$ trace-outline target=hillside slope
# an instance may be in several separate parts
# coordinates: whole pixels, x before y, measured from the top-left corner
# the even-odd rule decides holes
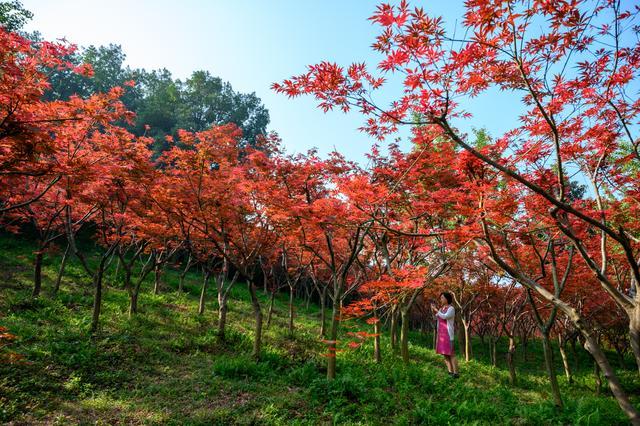
[[[148,283],[139,302],[139,314],[131,320],[127,316],[128,297],[112,275],[105,296],[99,336],[92,340],[87,332],[90,322],[91,292],[90,281],[74,263],[70,263],[59,295],[53,300],[47,291],[55,278],[60,258],[48,255],[44,269],[44,295],[35,301],[30,298],[32,245],[19,237],[0,235],[0,324],[19,337],[10,349],[24,355],[27,362],[19,365],[0,365],[0,422],[15,424],[487,424],[627,424],[613,398],[595,395],[591,364],[582,352],[574,386],[560,378],[566,409],[559,413],[549,401],[539,347],[532,348],[526,364],[518,353],[519,386],[509,387],[507,371],[486,364],[482,346],[476,344],[480,361],[460,362],[461,379],[449,379],[441,359],[428,347],[432,338],[417,333],[412,336],[411,365],[405,366],[391,351],[386,335],[383,341],[383,364],[373,364],[370,343],[338,353],[338,380],[326,382],[322,342],[317,338],[319,313],[317,307],[298,305],[294,337],[287,337],[285,296],[276,300],[274,318],[265,333],[262,359],[258,364],[250,359],[253,324],[248,291],[239,283],[231,295],[227,342],[220,343],[215,334],[215,295],[209,294],[206,314],[197,316],[200,275],[196,272],[189,273],[185,294],[177,294],[178,272],[170,270],[164,276],[165,287],[160,295],[152,295]],[[632,370],[620,373],[637,403],[640,383]],[[344,328],[365,326],[348,321]],[[261,299],[266,311],[266,296]]]

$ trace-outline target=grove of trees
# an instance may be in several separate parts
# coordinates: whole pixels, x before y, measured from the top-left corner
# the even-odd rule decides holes
[[[52,295],[57,292],[67,257],[75,256],[90,279],[93,292],[91,334],[99,334],[104,273],[116,263],[124,270],[130,317],[138,314],[138,297],[145,277],[154,272],[154,292],[162,292],[162,269],[177,264],[186,271],[196,263],[203,271],[199,316],[204,314],[208,285],[216,289],[218,338],[224,341],[230,288],[243,282],[248,287],[254,324],[252,356],[260,360],[262,330],[271,313],[257,298],[260,290],[289,293],[288,332],[295,335],[294,294],[305,294],[323,306],[319,337],[326,344],[327,378],[333,380],[340,371],[338,351],[374,339],[374,360],[385,362],[378,338],[386,332],[405,363],[411,362],[409,332],[416,318],[428,328],[435,326],[427,308],[443,289],[453,292],[464,359],[473,359],[472,334],[488,340],[496,363],[496,341],[508,339],[507,363],[510,383],[517,383],[516,347],[541,338],[550,390],[555,406],[564,405],[555,373],[552,341],[558,342],[566,379],[573,377],[566,349],[582,344],[604,376],[614,398],[633,424],[640,424],[640,416],[605,352],[631,353],[640,371],[640,145],[637,135],[639,111],[640,8],[617,1],[466,1],[464,36],[449,32],[443,20],[403,1],[396,5],[381,4],[371,19],[381,29],[373,48],[384,56],[374,71],[364,63],[344,67],[327,61],[309,67],[307,72],[272,86],[288,96],[314,95],[322,109],[358,110],[365,118],[364,130],[381,140],[402,126],[410,126],[412,147],[406,153],[393,143],[384,150],[374,144],[366,168],[334,152],[324,159],[315,151],[288,156],[276,134],[266,132],[269,115],[256,96],[240,94],[203,70],[181,83],[166,72],[123,69],[123,54],[117,45],[78,51],[74,46],[44,41],[18,32],[20,20],[0,28],[0,223],[9,232],[32,230],[39,246],[33,257],[33,297],[42,297],[41,262],[53,245],[66,253]],[[514,129],[496,136],[485,130],[464,133],[459,128],[473,111],[467,111],[465,101],[496,88],[515,96],[525,112]],[[375,93],[384,91],[386,80],[400,76],[404,85],[389,106],[376,103]],[[362,329],[340,340],[341,321],[361,317]],[[97,261],[91,261],[77,240],[88,233],[95,241]]]

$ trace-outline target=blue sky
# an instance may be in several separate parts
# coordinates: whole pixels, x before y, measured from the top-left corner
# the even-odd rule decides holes
[[[311,98],[290,99],[269,90],[272,83],[302,72],[308,64],[329,60],[345,65],[355,61],[375,64],[379,58],[370,48],[378,29],[367,20],[378,2],[361,0],[326,0],[320,1],[260,0],[184,0],[180,2],[164,0],[111,1],[71,0],[23,0],[24,6],[36,15],[26,30],[39,30],[46,39],[65,38],[81,46],[119,43],[127,55],[126,63],[132,67],[149,69],[166,68],[179,78],[186,78],[192,71],[203,69],[231,83],[235,90],[243,92],[256,92],[270,111],[271,120],[270,129],[279,133],[288,152],[302,152],[317,146],[322,154],[335,148],[351,159],[362,162],[373,140],[356,129],[364,122],[360,114],[322,113]],[[474,114],[474,119],[459,125],[465,130],[485,126],[495,136],[514,125],[519,111],[506,107],[498,95],[490,94],[474,101],[468,107]],[[412,3],[422,6],[429,12],[443,16],[451,26],[462,19],[463,1],[432,0]],[[392,96],[400,87],[390,87]]]

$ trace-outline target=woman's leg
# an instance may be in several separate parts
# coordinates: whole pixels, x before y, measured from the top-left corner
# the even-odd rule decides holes
[[[443,355],[445,360],[445,363],[447,367],[448,372],[451,373],[453,372],[452,367],[451,361],[451,357],[448,355]]]
[[[458,374],[458,366],[455,354],[452,354],[450,358],[451,368],[453,370],[451,370],[454,374]]]

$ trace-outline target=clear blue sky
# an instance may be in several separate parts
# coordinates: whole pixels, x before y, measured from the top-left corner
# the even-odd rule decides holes
[[[288,152],[300,152],[316,146],[322,154],[336,148],[350,159],[362,161],[373,140],[357,130],[364,120],[356,113],[345,115],[338,112],[322,113],[311,98],[290,100],[269,90],[272,83],[302,72],[308,64],[329,60],[345,65],[355,61],[375,64],[379,58],[370,48],[378,29],[367,20],[378,2],[361,0],[227,0],[184,0],[180,2],[165,0],[108,1],[74,0],[23,0],[24,6],[36,15],[26,30],[39,30],[46,39],[65,38],[81,46],[91,45],[120,44],[127,55],[127,64],[134,68],[158,69],[166,68],[179,78],[186,78],[193,70],[205,69],[231,83],[235,90],[243,92],[256,92],[270,111],[271,120],[270,129],[279,133]],[[467,130],[473,127],[487,127],[491,134],[497,135],[514,125],[518,111],[506,107],[497,95],[487,95],[468,106],[475,118],[460,127]],[[432,0],[412,2],[428,11],[443,16],[450,26],[461,21],[463,1]]]

